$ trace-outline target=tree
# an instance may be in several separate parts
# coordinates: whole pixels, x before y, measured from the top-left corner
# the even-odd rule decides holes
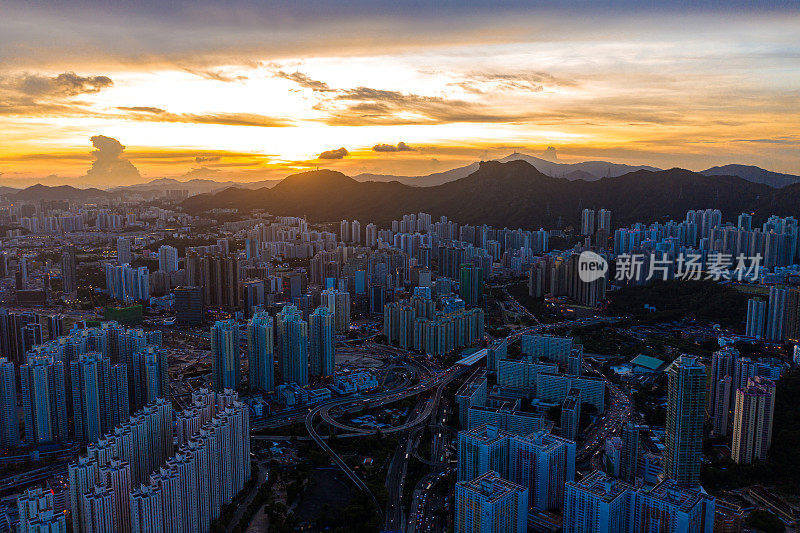
[[[783,533],[785,530],[785,524],[774,514],[766,510],[756,509],[749,514],[746,520],[747,525],[760,531],[767,533]]]

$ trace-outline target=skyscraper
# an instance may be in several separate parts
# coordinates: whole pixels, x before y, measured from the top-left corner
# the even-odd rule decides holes
[[[527,529],[528,503],[528,489],[498,476],[496,472],[488,472],[483,475],[468,481],[461,481],[456,484],[455,499],[455,533],[525,533]]]
[[[117,242],[117,259],[119,265],[130,264],[132,261],[132,257],[131,244],[129,239],[125,237],[118,237]]]
[[[665,477],[676,481],[680,486],[689,487],[695,486],[699,483],[700,467],[702,455],[702,437],[706,380],[705,367],[692,356],[682,355],[673,363],[668,374],[668,398],[666,420],[666,446],[664,452],[664,473]]]
[[[74,246],[70,244],[64,247],[61,262],[61,266],[63,286],[63,290],[64,294],[73,294],[77,292],[77,263],[76,250]]]
[[[564,533],[628,533],[651,532],[690,533],[710,533],[714,532],[715,499],[699,491],[680,487],[671,479],[664,480],[653,487],[639,488],[608,476],[600,471],[596,470],[577,482],[568,482],[565,488]]]
[[[287,305],[276,315],[277,347],[283,383],[295,383],[300,386],[308,385],[308,324],[303,320],[301,311],[295,306]]]
[[[547,430],[540,430],[526,436],[514,436],[509,439],[509,456],[508,479],[528,489],[528,504],[530,509],[539,511],[552,510],[560,510],[563,504],[563,488],[565,483],[574,480],[576,447],[575,442],[561,437],[552,435]]]
[[[465,263],[460,265],[459,274],[459,292],[460,296],[464,301],[467,306],[474,306],[480,303],[483,299],[484,279],[484,275],[483,268],[471,263]]]
[[[247,328],[248,344],[249,378],[249,386],[252,391],[259,390],[263,392],[273,391],[275,387],[274,376],[274,330],[272,317],[268,313],[258,312],[249,320]]]
[[[221,391],[225,389],[237,389],[240,383],[241,377],[240,358],[239,354],[240,348],[240,334],[238,324],[233,320],[218,321],[211,328],[212,386],[215,390]]]
[[[181,325],[201,325],[204,319],[204,311],[203,292],[200,287],[178,287],[173,290],[175,298],[174,306],[176,314],[176,322]]]
[[[595,210],[586,208],[582,211],[581,222],[581,235],[593,235],[595,231]]]
[[[20,377],[26,444],[34,444],[52,442],[63,442],[68,437],[64,364],[47,356],[31,357],[26,364],[20,367]]]
[[[109,359],[96,352],[89,352],[72,361],[70,374],[75,436],[79,441],[94,442],[118,424],[128,419],[129,413],[127,370],[124,364],[113,365]]]
[[[309,356],[311,367],[311,375],[325,377],[333,375],[335,367],[334,346],[335,346],[334,327],[334,317],[326,306],[319,306],[310,317],[309,322]]]
[[[633,483],[637,477],[639,450],[640,430],[648,428],[641,426],[629,421],[622,428],[622,449],[620,465],[620,477],[624,480]]]
[[[178,270],[178,250],[174,247],[166,245],[162,245],[159,249],[159,270],[166,272],[173,272]]]
[[[19,446],[20,442],[18,413],[17,402],[17,393],[14,364],[4,357],[0,357],[0,447],[5,448]]]
[[[752,298],[748,300],[746,328],[746,336],[761,339],[764,333],[764,328],[767,310],[766,302],[759,298]]]
[[[749,379],[747,386],[736,391],[736,399],[734,419],[734,427],[731,451],[732,459],[738,463],[750,463],[756,460],[764,460],[771,444],[775,397],[775,385],[771,380],[757,376]]]
[[[335,332],[346,333],[350,328],[351,311],[350,294],[345,291],[341,291],[333,289],[327,289],[321,293],[321,299],[322,305],[326,306],[334,317]]]
[[[784,325],[786,317],[787,303],[789,292],[786,288],[772,286],[770,289],[768,306],[767,310],[766,327],[764,336],[766,340],[774,342],[779,342],[785,338],[784,331]]]
[[[459,432],[457,444],[458,455],[457,476],[457,481],[469,481],[489,471],[497,472],[501,477],[508,477],[508,457],[509,441],[512,435],[491,425],[483,425],[472,430]]]

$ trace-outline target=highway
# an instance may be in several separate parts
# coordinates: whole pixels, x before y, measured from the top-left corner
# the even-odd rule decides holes
[[[381,509],[374,495],[364,482],[328,444],[315,428],[315,420],[317,415],[327,424],[340,430],[349,432],[348,436],[365,436],[375,434],[401,433],[420,426],[435,413],[439,413],[439,404],[443,391],[451,381],[465,373],[482,359],[476,359],[468,366],[456,364],[447,369],[432,373],[413,386],[403,390],[394,390],[374,395],[343,398],[326,402],[308,411],[305,417],[306,430],[313,441],[329,455],[334,462],[360,490],[366,492],[384,518],[387,529],[391,531],[402,531],[406,523],[402,517],[401,500],[407,465],[416,437],[415,431],[401,437],[400,444],[390,464],[387,481],[397,489],[390,491],[387,510]],[[346,409],[359,406],[365,409],[373,409],[433,390],[437,389],[434,397],[425,403],[421,411],[416,407],[405,423],[392,428],[370,429],[355,427],[336,421],[329,412],[336,407]],[[631,402],[612,384],[608,384],[612,391],[612,407],[604,417],[604,425],[581,450],[581,458],[597,450],[607,434],[622,423],[624,413],[629,412]],[[617,319],[609,318],[591,318],[548,324],[539,324],[519,329],[504,339],[497,339],[492,344],[493,348],[505,340],[514,341],[523,335],[553,330],[564,327],[585,326],[603,322],[612,323]],[[432,437],[432,449],[438,458],[444,456],[443,447],[448,440],[435,431]],[[414,361],[418,365],[431,372],[431,366],[426,362]],[[435,420],[435,425],[442,425],[446,418],[445,414],[440,424]],[[414,513],[410,513],[409,521],[414,520]],[[398,355],[405,352],[397,349]]]

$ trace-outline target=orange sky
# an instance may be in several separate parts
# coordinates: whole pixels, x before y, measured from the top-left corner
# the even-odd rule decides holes
[[[506,10],[488,13],[462,2],[429,12],[413,3],[417,12],[372,11],[360,4],[358,13],[328,13],[311,4],[306,11],[244,3],[222,14],[211,4],[184,5],[162,12],[158,4],[147,2],[125,13],[106,11],[88,1],[34,8],[12,2],[0,26],[0,185],[26,185],[38,181],[110,187],[167,176],[249,181],[273,178],[319,166],[355,173],[425,174],[518,151],[536,153],[554,145],[565,162],[593,159],[699,170],[716,164],[743,163],[800,175],[800,68],[800,20],[794,12],[709,9],[690,13],[630,9],[599,13],[553,9],[533,10],[511,2]],[[124,145],[124,151],[112,142],[92,147],[93,136],[108,137]]]

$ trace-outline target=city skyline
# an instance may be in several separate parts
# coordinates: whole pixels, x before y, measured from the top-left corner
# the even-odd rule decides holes
[[[0,160],[0,180],[4,185],[36,182],[109,187],[165,177],[247,181],[282,178],[294,172],[322,167],[354,174],[365,172],[404,175],[428,174],[518,151],[539,155],[553,145],[564,163],[591,159],[697,170],[728,163],[754,164],[775,171],[800,174],[797,151],[800,140],[791,126],[800,121],[797,90],[798,72],[791,65],[800,48],[794,7],[786,3],[707,3],[675,13],[663,2],[639,8],[632,4],[543,4],[536,9],[515,1],[495,7],[460,3],[383,5],[357,1],[337,6],[302,2],[289,6],[236,2],[226,11],[207,3],[164,6],[149,3],[114,8],[88,1],[35,6],[11,2],[1,23],[0,124],[4,131]]]

